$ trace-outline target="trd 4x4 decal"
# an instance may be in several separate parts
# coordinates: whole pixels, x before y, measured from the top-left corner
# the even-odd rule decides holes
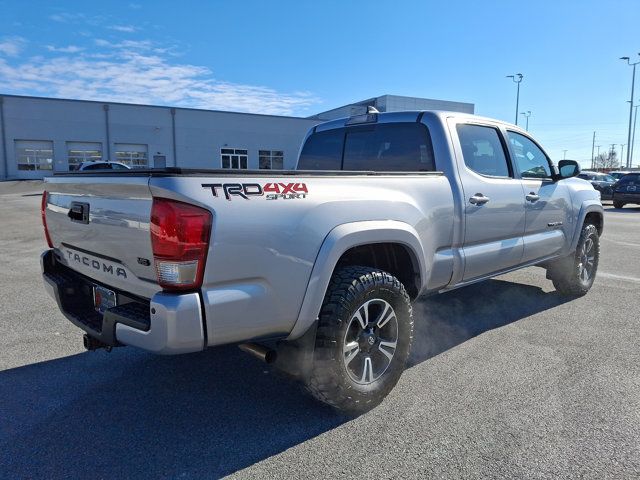
[[[227,200],[231,200],[233,196],[238,196],[247,200],[252,196],[265,196],[267,200],[290,199],[295,199],[306,198],[308,191],[306,184],[302,183],[293,182],[291,183],[267,183],[263,186],[257,183],[235,183],[213,184],[202,184],[202,187],[210,189],[214,197],[218,197],[222,193]]]

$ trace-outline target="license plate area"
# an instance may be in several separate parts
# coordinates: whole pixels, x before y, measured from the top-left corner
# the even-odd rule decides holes
[[[97,285],[93,285],[93,300],[95,311],[104,314],[107,309],[117,306],[117,297],[115,292],[104,287]]]

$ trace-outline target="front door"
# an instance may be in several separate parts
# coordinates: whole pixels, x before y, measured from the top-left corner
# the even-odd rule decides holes
[[[558,182],[552,179],[551,163],[545,153],[533,140],[521,133],[511,131],[507,131],[512,157],[521,179],[526,208],[526,221],[525,226],[523,263],[529,262],[556,254],[566,245],[567,237],[573,230],[566,222],[571,216],[571,201],[568,189],[562,181]]]
[[[513,169],[509,161],[502,135],[496,127],[487,125],[459,123],[456,127],[459,143],[458,160],[457,164],[464,195],[464,214],[465,228],[463,248],[465,263],[463,281],[471,280],[519,265],[523,254],[523,236],[525,224],[525,209],[521,181],[514,177]]]

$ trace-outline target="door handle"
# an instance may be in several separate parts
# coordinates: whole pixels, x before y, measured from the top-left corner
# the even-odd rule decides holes
[[[526,200],[533,203],[534,202],[538,201],[540,198],[540,196],[536,194],[534,193],[536,192],[531,192],[525,196]]]
[[[469,198],[469,203],[473,204],[474,205],[482,205],[488,202],[490,199],[489,197],[485,196],[481,193],[476,193],[476,194]]]
[[[69,210],[67,215],[71,220],[71,221],[85,224],[89,224],[89,211],[90,205],[87,203],[76,202],[72,202]]]

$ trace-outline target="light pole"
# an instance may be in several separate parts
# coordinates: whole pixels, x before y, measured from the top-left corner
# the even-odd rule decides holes
[[[598,170],[599,159],[600,155],[600,151],[601,145],[596,145],[597,151],[594,164],[594,170]]]
[[[620,156],[621,160],[624,156],[624,147],[628,144],[620,144],[621,148],[621,152]]]
[[[519,105],[519,99],[520,83],[522,82],[523,78],[523,74],[519,73],[518,73],[514,75],[509,75],[505,77],[507,78],[511,78],[513,82],[517,83],[517,92],[516,105],[515,124],[518,125]]]
[[[633,167],[633,158],[635,147],[634,149],[635,143],[635,136],[637,120],[638,107],[640,107],[640,104],[634,106],[634,111],[635,109],[634,116],[633,129],[631,145],[630,146],[630,163],[629,167]]]
[[[531,111],[526,111],[528,112],[523,112],[519,114],[523,115],[526,119],[526,131],[528,131],[528,128],[529,118],[531,115]]]
[[[634,90],[635,76],[636,66],[640,61],[635,62],[631,62],[630,57],[626,56],[624,57],[620,57],[621,60],[626,60],[629,66],[633,66],[632,76],[632,80],[631,91],[629,116],[628,135],[628,144],[632,143],[631,142],[632,118],[633,112]],[[626,163],[627,168],[631,167],[630,166],[630,149],[628,149]]]
[[[567,159],[566,158],[566,152],[569,151],[565,149],[564,151],[563,149],[563,160]]]

